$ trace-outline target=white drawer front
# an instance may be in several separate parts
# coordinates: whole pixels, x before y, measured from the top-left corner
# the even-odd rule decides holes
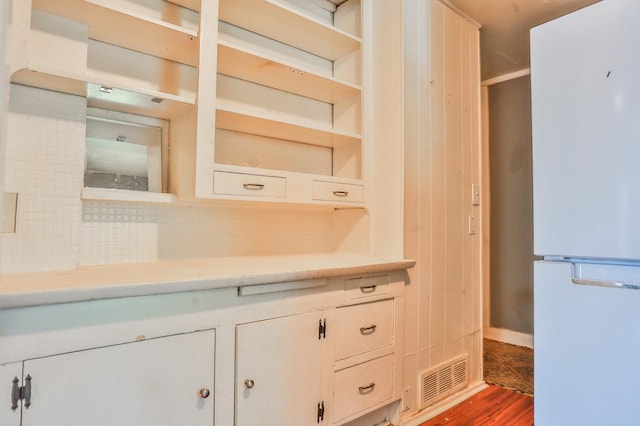
[[[344,184],[329,182],[317,181],[313,181],[312,190],[312,196],[314,200],[346,202],[363,202],[363,185]]]
[[[222,195],[235,195],[257,197],[265,197],[284,198],[286,195],[286,178],[279,177],[238,173],[222,172],[216,171],[214,174],[214,193]]]
[[[379,276],[363,277],[345,280],[345,300],[350,300],[383,295],[389,293],[389,284],[390,282],[389,275],[383,275]]]
[[[335,373],[335,400],[334,423],[362,411],[377,404],[391,399],[393,394],[393,354],[383,357],[339,371]]]
[[[377,302],[369,303],[339,308],[336,311],[336,359],[338,360],[393,344],[393,327],[394,323],[393,312],[393,300],[384,300]]]

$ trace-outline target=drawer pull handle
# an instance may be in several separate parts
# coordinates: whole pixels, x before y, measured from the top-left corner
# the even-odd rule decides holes
[[[372,392],[375,386],[375,384],[376,383],[372,382],[367,385],[363,386],[359,386],[359,392],[362,393],[367,393]]]
[[[264,189],[265,184],[251,183],[247,183],[243,184],[243,187],[248,190],[260,190]]]
[[[201,390],[200,388],[199,394],[200,398],[205,399],[209,397],[210,395],[210,390],[206,388],[202,388]]]
[[[248,379],[244,381],[245,386],[247,389],[251,389],[253,388],[255,384],[254,380],[250,379]]]
[[[333,194],[337,197],[347,197],[349,193],[348,191],[341,191],[335,190],[337,191],[333,191]]]
[[[371,325],[367,327],[360,327],[360,330],[361,334],[370,334],[374,332],[375,332],[377,326],[374,324]]]
[[[377,286],[375,285],[371,285],[367,286],[361,286],[360,289],[362,293],[370,293],[375,292]]]

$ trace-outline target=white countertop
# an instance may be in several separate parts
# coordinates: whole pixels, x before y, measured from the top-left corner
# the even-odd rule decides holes
[[[303,255],[209,258],[162,261],[158,262],[109,265],[83,266],[73,270],[6,274],[0,275],[0,309],[113,298],[149,295],[295,281],[407,269],[415,266],[415,260],[344,254],[305,254]]]

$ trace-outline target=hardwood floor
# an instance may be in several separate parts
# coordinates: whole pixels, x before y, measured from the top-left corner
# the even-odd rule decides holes
[[[534,401],[533,397],[492,385],[488,388],[419,426],[442,426],[446,425],[453,426],[496,425],[505,426],[530,426],[534,424],[534,418],[533,407]]]

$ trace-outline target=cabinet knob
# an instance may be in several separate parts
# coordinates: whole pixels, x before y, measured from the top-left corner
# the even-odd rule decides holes
[[[248,379],[244,381],[244,384],[247,389],[249,389],[253,388],[255,384],[253,379]]]
[[[205,388],[201,388],[199,392],[200,397],[204,399],[208,398],[210,395],[210,390]]]

